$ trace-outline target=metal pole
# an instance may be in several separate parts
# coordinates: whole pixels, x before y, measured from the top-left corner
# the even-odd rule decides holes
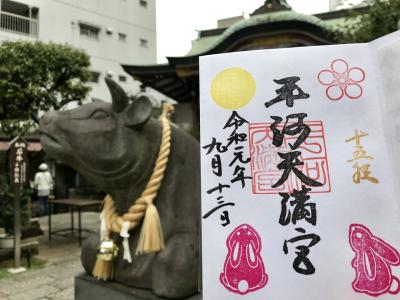
[[[52,231],[51,226],[52,226],[51,222],[52,206],[53,205],[51,201],[49,201],[48,204],[48,239],[51,240]]]
[[[15,197],[14,218],[14,269],[19,269],[20,267],[20,260],[21,250],[20,246],[21,234],[21,194],[21,185],[19,184],[15,186]]]
[[[3,28],[3,21],[2,6],[2,0],[0,0],[0,28]]]
[[[81,206],[78,206],[78,211],[79,215],[77,216],[79,216],[78,223],[79,228],[78,231],[79,229],[78,234],[79,242],[79,246],[81,246]]]
[[[71,220],[71,235],[74,236],[74,210],[73,206],[70,206]]]

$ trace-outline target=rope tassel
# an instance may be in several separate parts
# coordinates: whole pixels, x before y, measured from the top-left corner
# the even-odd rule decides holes
[[[112,261],[106,261],[98,259],[97,258],[95,266],[93,270],[93,275],[96,279],[106,281],[110,279],[113,279],[114,268],[113,263]]]
[[[96,279],[105,281],[113,278],[114,272],[114,268],[113,259],[117,256],[118,248],[115,244],[113,240],[108,239],[104,239],[98,248],[97,253],[97,258],[95,266],[93,270],[93,275]]]
[[[144,220],[142,226],[138,244],[136,250],[136,254],[145,254],[153,252],[158,252],[164,248],[164,241],[162,229],[158,212],[156,207],[151,203],[147,206]]]

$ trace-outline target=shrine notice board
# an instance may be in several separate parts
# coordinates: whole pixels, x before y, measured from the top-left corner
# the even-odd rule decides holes
[[[226,299],[300,300],[311,299],[337,300],[350,299],[400,299],[400,203],[398,174],[399,162],[400,42],[399,32],[367,44],[355,44],[249,51],[200,57],[201,156],[202,214],[202,249],[203,293],[205,300]]]

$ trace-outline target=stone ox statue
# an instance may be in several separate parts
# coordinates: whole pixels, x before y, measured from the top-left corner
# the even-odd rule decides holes
[[[122,214],[128,210],[134,200],[139,197],[152,173],[154,164],[158,154],[161,137],[161,123],[151,117],[151,102],[143,96],[130,102],[127,96],[120,86],[110,79],[106,79],[112,98],[112,104],[100,101],[96,101],[68,111],[54,111],[46,113],[40,121],[41,142],[48,155],[71,166],[102,190],[113,197],[118,214]],[[184,298],[198,292],[200,190],[199,144],[195,139],[176,126],[171,125],[171,150],[167,167],[163,181],[154,203],[158,210],[165,240],[165,248],[157,253],[134,256],[132,264],[124,260],[120,250],[114,262],[114,280],[122,284],[139,288],[151,289],[155,295],[175,299]],[[87,273],[91,274],[94,267],[99,238],[96,234],[84,241],[81,257],[83,266]],[[129,244],[131,249],[135,249],[138,242],[140,226],[130,231]],[[121,250],[121,239],[115,232],[112,236]]]

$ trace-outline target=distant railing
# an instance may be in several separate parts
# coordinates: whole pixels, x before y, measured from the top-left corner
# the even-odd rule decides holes
[[[38,20],[25,17],[10,13],[1,11],[0,14],[0,30],[13,32],[15,33],[22,34],[34,37],[38,37]]]

